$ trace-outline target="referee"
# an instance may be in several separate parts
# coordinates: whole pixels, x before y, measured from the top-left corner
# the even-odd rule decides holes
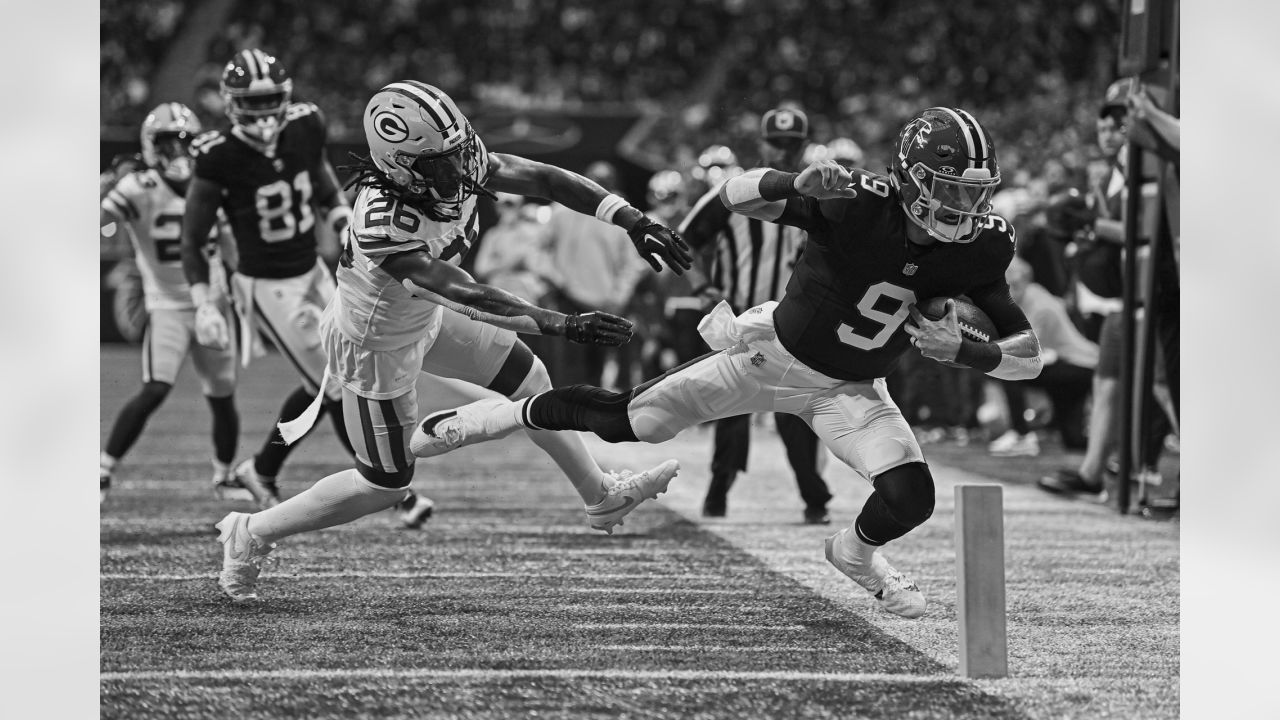
[[[807,238],[802,230],[746,217],[729,211],[717,198],[718,186],[712,188],[694,206],[677,231],[697,250],[701,262],[694,265],[700,276],[691,278],[696,294],[704,298],[707,309],[724,298],[736,314],[767,301],[780,299]],[[793,415],[775,412],[775,424],[785,446],[805,506],[804,521],[810,524],[828,524],[830,520],[826,507],[832,496],[817,469],[819,440],[803,419]],[[727,509],[727,494],[738,473],[746,470],[750,439],[750,414],[716,420],[710,482],[701,513],[706,517],[724,517]],[[762,166],[797,172],[809,137],[809,121],[802,111],[792,108],[775,108],[762,116],[759,149]],[[710,269],[701,277],[702,267],[708,265]]]

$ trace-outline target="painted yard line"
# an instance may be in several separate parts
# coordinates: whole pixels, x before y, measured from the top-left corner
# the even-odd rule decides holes
[[[650,652],[747,652],[751,653],[760,652],[777,652],[781,653],[796,652],[810,652],[833,653],[841,652],[841,648],[809,646],[788,645],[754,646],[750,647],[713,645],[673,645],[669,646],[651,645],[604,645],[597,648],[601,650]]]
[[[954,684],[963,682],[955,676],[875,673],[829,673],[786,671],[647,670],[590,668],[586,669],[437,669],[352,668],[348,669],[313,670],[290,669],[278,670],[220,670],[198,671],[183,670],[106,672],[100,673],[100,682],[124,682],[185,680],[208,681],[229,680],[233,681],[347,679],[366,679],[378,681],[389,679],[413,679],[447,681],[488,681],[547,678],[633,681],[638,680],[669,680],[714,681],[738,680],[755,681],[924,684]]]
[[[709,575],[671,575],[643,573],[636,574],[574,573],[560,573],[539,571],[535,574],[507,572],[364,572],[346,571],[340,572],[272,573],[270,579],[324,579],[347,578],[372,579],[498,579],[521,578],[533,579],[578,578],[586,581],[609,580],[657,580],[661,581],[684,580],[721,580],[721,576]],[[197,574],[100,573],[100,581],[196,581],[217,579],[217,572]],[[579,592],[646,592],[643,590],[613,590],[588,588],[575,590]],[[685,590],[675,588],[660,590],[652,589],[648,592],[712,592],[695,589]]]
[[[724,623],[668,623],[654,622],[652,623],[576,623],[571,626],[575,629],[592,630],[619,630],[628,629],[647,630],[684,629],[719,630],[745,630],[753,632],[768,631],[776,632],[797,631],[807,631],[808,627],[801,625],[760,625],[736,623],[732,624]]]

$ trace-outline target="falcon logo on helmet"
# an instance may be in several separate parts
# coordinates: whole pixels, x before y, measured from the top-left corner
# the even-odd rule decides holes
[[[158,106],[149,113],[143,122],[140,135],[143,160],[147,166],[160,170],[163,176],[174,182],[183,183],[190,178],[193,165],[190,149],[192,141],[201,131],[201,122],[187,106],[176,102],[168,102]]]
[[[982,229],[982,219],[991,212],[991,197],[1000,180],[993,143],[989,135],[971,114],[961,109],[934,107],[926,110],[906,124],[899,133],[897,163],[890,167],[891,178],[900,195],[902,205],[911,221],[936,239],[945,242],[970,243]]]
[[[364,127],[373,165],[385,182],[364,171],[357,182],[383,186],[415,204],[435,220],[455,220],[461,218],[463,202],[472,194],[491,194],[480,185],[487,168],[487,151],[466,118],[448,95],[434,86],[410,79],[386,85],[369,100],[364,115]]]
[[[269,145],[277,139],[287,121],[286,112],[291,100],[292,80],[276,58],[256,48],[240,51],[225,67],[221,78],[220,89],[227,115],[235,126],[252,140]]]

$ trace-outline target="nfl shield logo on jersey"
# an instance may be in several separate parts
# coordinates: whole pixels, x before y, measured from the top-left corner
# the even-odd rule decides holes
[[[753,366],[759,367],[764,364],[765,358],[762,353],[758,352],[749,360]]]

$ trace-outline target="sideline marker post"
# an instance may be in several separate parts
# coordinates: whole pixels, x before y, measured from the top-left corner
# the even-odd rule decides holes
[[[973,678],[995,678],[1008,676],[1007,651],[1002,486],[990,484],[963,484],[955,486],[955,531],[959,641],[959,674]]]

